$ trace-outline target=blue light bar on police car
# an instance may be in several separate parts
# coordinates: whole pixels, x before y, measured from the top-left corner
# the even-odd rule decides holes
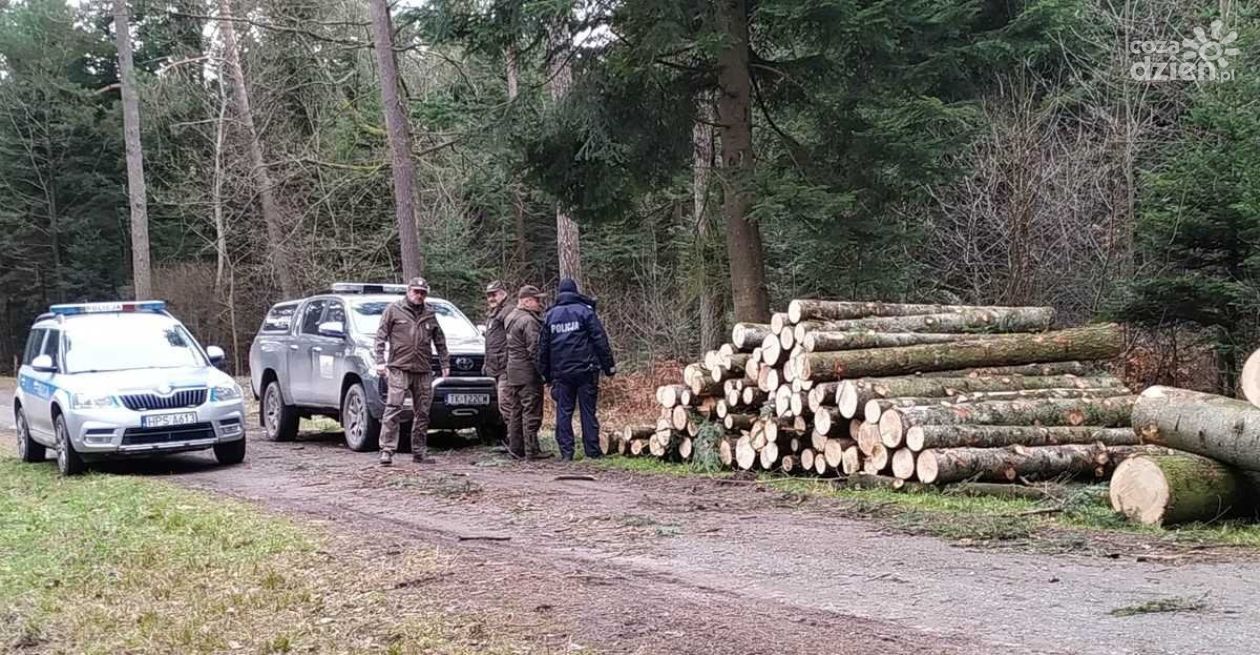
[[[166,303],[162,301],[137,301],[136,302],[104,303],[62,304],[53,305],[49,308],[51,313],[64,316],[71,315],[105,313],[121,313],[144,312],[158,313],[166,311]]]

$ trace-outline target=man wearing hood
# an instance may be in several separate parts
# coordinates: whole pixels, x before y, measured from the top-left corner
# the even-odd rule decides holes
[[[572,460],[575,448],[572,421],[575,405],[579,408],[582,426],[584,451],[587,458],[600,458],[597,406],[599,374],[613,376],[616,370],[607,335],[595,311],[593,301],[580,293],[574,280],[565,278],[560,282],[555,305],[546,313],[539,348],[539,370],[545,380],[552,384],[551,395],[557,406],[556,438],[563,459]]]

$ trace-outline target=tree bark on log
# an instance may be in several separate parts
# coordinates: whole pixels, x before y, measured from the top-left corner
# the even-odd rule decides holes
[[[802,354],[797,363],[799,377],[820,382],[833,381],[855,377],[901,375],[922,371],[946,370],[988,365],[1011,365],[1062,360],[1105,359],[1121,353],[1124,347],[1123,333],[1118,326],[1110,324],[1036,334],[1007,334],[988,337],[983,340],[889,348]]]
[[[997,448],[1015,445],[1036,446],[1101,443],[1108,446],[1136,445],[1140,441],[1133,429],[1126,428],[1013,426],[959,425],[923,425],[909,428],[905,436],[905,446],[917,453],[922,450],[966,447]]]
[[[1103,388],[1056,389],[1038,389],[1003,391],[980,392],[954,395],[949,402],[958,403],[967,403],[1031,399],[1062,399],[1101,398],[1133,395],[1127,387],[1105,387]]]
[[[1083,377],[1108,375],[1096,363],[1077,361],[1052,361],[1028,364],[995,366],[983,365],[953,370],[927,371],[916,373],[922,377],[967,377],[990,376],[1045,376],[1074,375]]]
[[[787,318],[793,324],[809,320],[824,320],[828,321],[857,319],[869,317],[892,317],[979,311],[998,312],[1014,311],[1028,313],[1049,313],[1053,321],[1053,309],[1048,307],[1014,307],[931,304],[915,304],[816,300],[812,299],[796,299],[789,303]]]
[[[937,425],[1007,425],[1124,427],[1128,425],[1136,396],[1121,396],[1101,399],[1040,399],[1017,401],[997,401],[934,407],[918,407],[894,409],[884,413],[879,422],[880,442],[900,446],[908,428],[916,426]]]
[[[1208,458],[1182,453],[1172,455],[1143,455],[1129,458],[1117,467],[1110,482],[1109,496],[1113,509],[1133,521],[1147,525],[1168,525],[1193,521],[1210,521],[1252,510],[1248,480],[1237,470]]]
[[[964,334],[943,334],[899,332],[849,331],[806,331],[797,335],[803,352],[824,352],[876,348],[900,347],[914,345],[947,343],[974,339],[976,335]]]
[[[864,405],[862,410],[856,418],[862,418],[867,421],[877,423],[885,412],[893,409],[923,406],[947,406],[952,403],[952,399],[944,398],[896,397],[892,398],[878,398],[870,400]]]
[[[810,332],[848,332],[866,330],[901,333],[976,333],[980,332],[997,333],[1038,332],[1049,329],[1053,322],[1053,310],[1049,308],[1012,308],[1011,310],[993,311],[981,309],[951,313],[897,317],[878,317],[825,322],[807,322],[797,324],[793,330],[794,336],[803,337]]]
[[[753,407],[761,404],[765,402],[768,396],[765,392],[754,386],[750,386],[745,388],[742,393],[742,402],[745,407]]]
[[[724,426],[727,430],[731,431],[750,430],[758,417],[754,415],[742,414],[728,414],[724,419]]]
[[[735,324],[732,330],[732,344],[742,352],[750,352],[755,348],[760,346],[771,333],[770,325],[762,323],[741,323]]]
[[[843,415],[851,417],[869,401],[878,398],[921,397],[950,397],[962,394],[1024,390],[1088,388],[1123,388],[1123,382],[1112,376],[1079,377],[1071,375],[1037,376],[1003,375],[959,377],[932,377],[912,375],[907,376],[845,380],[838,383],[835,403]]]
[[[1132,422],[1143,443],[1158,445],[1204,456],[1220,462],[1253,471],[1260,471],[1260,409],[1248,402],[1215,395],[1161,386],[1148,388],[1140,395],[1133,409]]]
[[[931,484],[939,484],[971,479],[1010,482],[1020,477],[1047,478],[1063,475],[1096,475],[1100,468],[1106,464],[1108,456],[1105,448],[1095,445],[1064,445],[1058,446],[995,448],[924,449],[918,456],[916,472],[920,481]]]

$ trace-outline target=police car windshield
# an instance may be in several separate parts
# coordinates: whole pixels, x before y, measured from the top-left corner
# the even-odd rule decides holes
[[[183,326],[166,318],[136,314],[123,314],[77,318],[66,321],[64,355],[66,373],[79,373],[154,368],[198,367],[209,365],[199,348]]]
[[[439,302],[428,302],[429,307],[433,309],[445,336],[450,340],[475,340],[480,338],[480,334],[472,323],[461,313],[451,305]],[[395,301],[389,300],[359,301],[352,304],[352,321],[356,332],[366,335],[374,335],[379,325],[380,319],[385,309]]]

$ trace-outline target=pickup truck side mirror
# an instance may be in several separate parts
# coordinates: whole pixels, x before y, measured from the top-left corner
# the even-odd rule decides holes
[[[30,366],[37,371],[44,372],[56,372],[56,367],[52,357],[46,354],[41,354],[34,358]]]
[[[346,336],[344,323],[336,321],[322,322],[318,327],[318,333],[322,336],[334,338],[343,338]]]
[[[210,346],[206,348],[206,353],[212,366],[216,367],[220,367],[225,360],[225,352],[219,346]]]

